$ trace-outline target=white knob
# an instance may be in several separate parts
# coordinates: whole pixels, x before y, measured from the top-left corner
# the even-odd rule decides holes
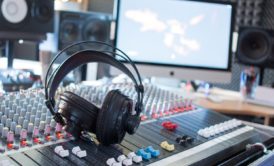
[[[81,151],[80,147],[78,146],[74,147],[73,146],[72,153],[76,155],[77,153],[77,152]]]
[[[112,166],[113,163],[116,163],[116,160],[113,158],[109,158],[106,162],[107,165]]]
[[[87,154],[86,150],[82,150],[84,151],[78,151],[76,155],[80,158],[86,157],[87,155]]]
[[[122,161],[123,165],[128,166],[132,165],[133,163],[132,164],[132,159],[126,158],[128,159],[125,159]]]
[[[117,160],[120,162],[121,162],[126,159],[126,156],[125,155],[122,155],[118,156]]]
[[[137,156],[137,155],[132,158],[132,159],[135,163],[139,163],[142,162],[142,157],[141,156]]]

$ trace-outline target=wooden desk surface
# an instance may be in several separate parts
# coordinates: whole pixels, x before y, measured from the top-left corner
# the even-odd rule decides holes
[[[195,104],[196,104],[205,108],[209,109],[222,113],[226,114],[243,115],[247,115],[260,117],[264,117],[265,119],[264,125],[270,125],[272,119],[274,119],[274,108],[262,106],[251,104],[246,103],[240,100],[225,100],[219,103],[216,103],[209,100],[205,98],[199,98],[195,100]]]

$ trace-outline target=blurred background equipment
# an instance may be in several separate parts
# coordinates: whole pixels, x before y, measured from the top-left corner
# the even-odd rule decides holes
[[[54,11],[54,2],[51,0],[42,0],[44,1],[38,0],[0,0],[1,9],[0,20],[1,24],[0,31],[0,39],[26,39],[35,40],[35,39],[39,40],[42,36],[48,32],[53,32],[53,27],[54,19],[53,15]]]
[[[74,43],[87,40],[92,41],[101,41],[112,45],[112,41],[110,37],[111,25],[112,19],[111,15],[103,13],[95,12],[86,12],[64,11],[56,11],[55,20],[55,29],[56,33],[55,35],[58,49],[61,50],[70,45]],[[109,76],[109,66],[98,62],[97,66],[97,74],[96,79],[101,78],[104,76]],[[92,66],[89,64],[84,66],[80,69],[74,70],[76,78],[80,78],[78,80],[86,79],[86,71]],[[111,49],[101,45],[87,45],[87,48],[91,48],[99,50],[107,50]],[[75,49],[81,49],[80,47]],[[74,49],[70,51],[75,51]]]
[[[8,60],[8,67],[12,67],[13,59],[15,55],[14,48],[17,43],[16,42],[20,40],[23,44],[24,40],[29,41],[33,41],[37,43],[46,38],[46,32],[53,32],[53,27],[54,19],[53,15],[54,11],[54,2],[51,0],[45,0],[41,1],[37,0],[2,0],[0,3],[1,9],[0,20],[1,24],[0,31],[0,40],[5,41],[5,55]],[[33,48],[37,51],[37,45]]]
[[[76,42],[87,40],[93,40],[100,41],[108,43],[110,42],[110,32],[111,16],[106,14],[93,12],[81,12],[61,11],[57,11],[55,24],[57,31],[56,37],[58,37],[58,47],[60,50],[73,43]]]
[[[18,91],[21,89],[27,89],[33,87],[33,86],[35,82],[39,82],[40,78],[40,76],[34,74],[32,70],[27,70],[29,69],[24,70],[8,69],[0,69],[0,83],[2,86],[2,90],[7,91],[5,92]]]

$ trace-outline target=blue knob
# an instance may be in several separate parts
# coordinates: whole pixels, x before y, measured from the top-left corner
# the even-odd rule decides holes
[[[151,158],[151,154],[147,152],[144,151],[144,149],[140,149],[135,153],[139,156],[140,156],[145,160],[149,160]]]
[[[155,150],[152,146],[148,146],[145,150],[147,152],[151,154],[151,156],[156,157],[158,157],[160,155],[160,151],[159,150]]]

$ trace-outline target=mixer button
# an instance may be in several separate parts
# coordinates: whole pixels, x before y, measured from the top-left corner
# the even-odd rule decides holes
[[[16,126],[16,122],[11,122],[10,130],[13,131],[15,131]]]
[[[59,154],[58,152],[59,156],[60,156],[64,158],[64,157],[68,157],[69,155],[69,151],[67,150],[61,150],[60,152],[59,150]]]
[[[82,158],[87,156],[87,154],[86,150],[82,150],[84,151],[79,151],[75,154],[80,158]]]
[[[148,146],[145,150],[147,152],[151,154],[151,156],[156,157],[158,157],[160,155],[160,151],[159,150],[155,150],[152,146]]]
[[[33,123],[29,123],[28,126],[27,131],[28,133],[32,133],[34,128],[34,127]]]
[[[124,155],[120,155],[119,157],[118,155],[117,161],[121,162],[126,159],[126,156]]]
[[[61,132],[62,130],[62,125],[58,123],[57,123],[55,127],[55,132]]]
[[[142,157],[140,156],[136,156],[138,155],[135,156],[132,158],[133,162],[137,163],[141,163],[142,161]]]
[[[175,129],[179,126],[177,124],[170,121],[164,121],[162,124],[163,127],[168,130],[172,131],[177,130]]]
[[[10,130],[7,134],[7,143],[13,143],[14,141],[14,133],[11,131]]]
[[[34,125],[34,126],[38,127],[40,123],[40,118],[35,118]]]
[[[78,151],[81,151],[80,147],[78,146],[72,148],[72,153],[76,155]]]
[[[23,126],[21,126],[25,129],[27,129],[29,122],[29,121],[25,119],[23,122]]]
[[[15,135],[18,136],[19,136],[22,128],[21,125],[16,125],[15,130]]]
[[[19,114],[15,113],[17,114],[14,114],[13,119],[14,122],[18,122]]]
[[[132,159],[126,158],[128,159],[125,159],[122,161],[123,165],[128,166],[132,165],[133,163],[132,164]]]
[[[115,164],[116,162],[117,161],[113,158],[109,158],[106,162],[106,163],[108,166],[112,166],[114,162]]]
[[[20,116],[18,119],[18,124],[22,126],[23,124],[23,122],[24,118]]]
[[[164,149],[170,152],[175,150],[175,148],[174,144],[170,144],[166,141],[164,141],[160,143],[160,146]]]
[[[33,132],[32,137],[35,138],[39,137],[39,128],[36,126],[35,125],[33,130],[32,134]]]
[[[151,153],[145,152],[144,149],[139,149],[136,153],[137,155],[142,157],[142,159],[147,160],[151,159]]]
[[[7,116],[5,115],[4,114],[1,118],[1,122],[2,124],[6,124]]]
[[[59,145],[61,146],[57,146],[54,148],[54,152],[58,154],[60,154],[58,153],[62,150],[64,150],[63,146]]]

